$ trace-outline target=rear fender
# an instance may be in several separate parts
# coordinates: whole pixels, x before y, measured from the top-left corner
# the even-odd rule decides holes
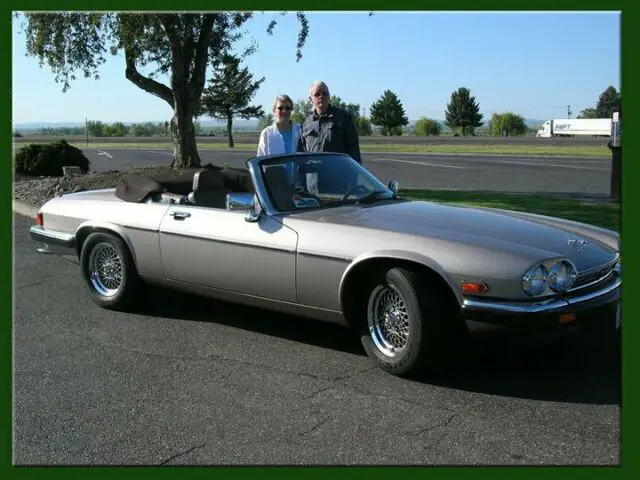
[[[137,267],[137,262],[136,253],[132,242],[129,236],[123,227],[119,225],[110,222],[96,221],[89,220],[80,224],[76,231],[76,245],[78,256],[79,258],[80,256],[81,249],[85,239],[93,230],[102,231],[106,231],[114,233],[120,236],[127,246],[133,258],[134,262]]]

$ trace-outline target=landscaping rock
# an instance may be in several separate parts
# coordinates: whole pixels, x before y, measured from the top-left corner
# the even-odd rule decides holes
[[[83,172],[79,166],[63,166],[62,168],[64,177],[72,177],[82,175]]]
[[[175,170],[168,166],[148,166],[150,167],[130,168],[122,171],[112,170],[105,172],[93,172],[80,175],[73,175],[58,177],[42,176],[38,177],[16,174],[14,180],[13,199],[39,206],[56,196],[56,192],[60,191],[65,194],[73,193],[82,191],[109,188],[115,188],[123,175],[130,174],[136,174],[148,176],[154,179],[170,192],[186,195],[191,192],[194,173],[202,169]],[[223,172],[225,177],[225,187],[228,183],[233,189],[251,187],[250,179],[246,170],[224,168]],[[207,165],[202,168],[221,168],[213,165]]]

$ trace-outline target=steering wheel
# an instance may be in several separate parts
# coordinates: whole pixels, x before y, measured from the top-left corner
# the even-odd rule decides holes
[[[342,199],[343,201],[347,199],[350,195],[354,194],[360,190],[365,194],[369,192],[368,191],[363,185],[354,185],[356,186],[350,188],[343,197]]]

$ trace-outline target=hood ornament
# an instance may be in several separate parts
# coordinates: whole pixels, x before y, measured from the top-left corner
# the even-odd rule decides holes
[[[576,248],[579,255],[583,255],[583,247],[589,244],[586,240],[582,240],[570,239],[568,241],[568,246],[571,247]]]

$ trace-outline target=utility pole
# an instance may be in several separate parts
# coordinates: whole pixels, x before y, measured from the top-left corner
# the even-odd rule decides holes
[[[88,124],[87,117],[85,117],[85,142],[87,147],[89,142],[88,137]]]

